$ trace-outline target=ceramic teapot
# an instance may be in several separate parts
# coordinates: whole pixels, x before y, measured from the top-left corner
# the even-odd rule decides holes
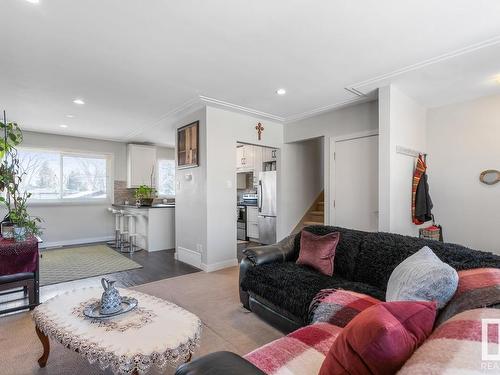
[[[105,278],[101,278],[101,283],[104,289],[101,300],[100,311],[101,314],[112,314],[122,310],[122,300],[120,295],[118,291],[114,285],[115,281],[109,280]]]

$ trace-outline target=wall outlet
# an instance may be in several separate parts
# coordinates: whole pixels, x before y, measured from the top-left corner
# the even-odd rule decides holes
[[[197,251],[200,253],[202,253],[203,249],[203,246],[201,244],[197,244],[196,247]]]

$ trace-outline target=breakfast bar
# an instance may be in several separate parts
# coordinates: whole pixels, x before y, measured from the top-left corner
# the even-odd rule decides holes
[[[142,206],[113,204],[114,208],[119,209],[132,214],[135,216],[135,231],[137,234],[136,243],[139,247],[151,252],[155,251],[175,248],[175,204],[154,204],[150,206]]]

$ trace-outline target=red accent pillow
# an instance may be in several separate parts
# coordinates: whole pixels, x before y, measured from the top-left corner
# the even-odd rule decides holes
[[[318,375],[329,375],[352,374],[360,375],[369,374],[395,374],[431,333],[436,315],[436,303],[420,301],[398,301],[396,302],[384,302],[373,306],[365,310],[355,317],[344,329],[334,342],[326,356]]]
[[[340,238],[340,232],[333,232],[322,236],[320,235],[316,235],[305,230],[302,230],[300,244],[300,248],[298,260],[295,262],[298,264],[310,266],[319,272],[329,276],[333,276],[334,260],[335,251]]]

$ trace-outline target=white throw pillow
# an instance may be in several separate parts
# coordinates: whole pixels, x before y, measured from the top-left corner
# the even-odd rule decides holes
[[[453,296],[458,286],[458,275],[455,269],[440,260],[429,247],[426,246],[400,263],[394,270],[389,279],[386,294],[386,301],[436,301],[438,309],[443,308],[446,304]]]

